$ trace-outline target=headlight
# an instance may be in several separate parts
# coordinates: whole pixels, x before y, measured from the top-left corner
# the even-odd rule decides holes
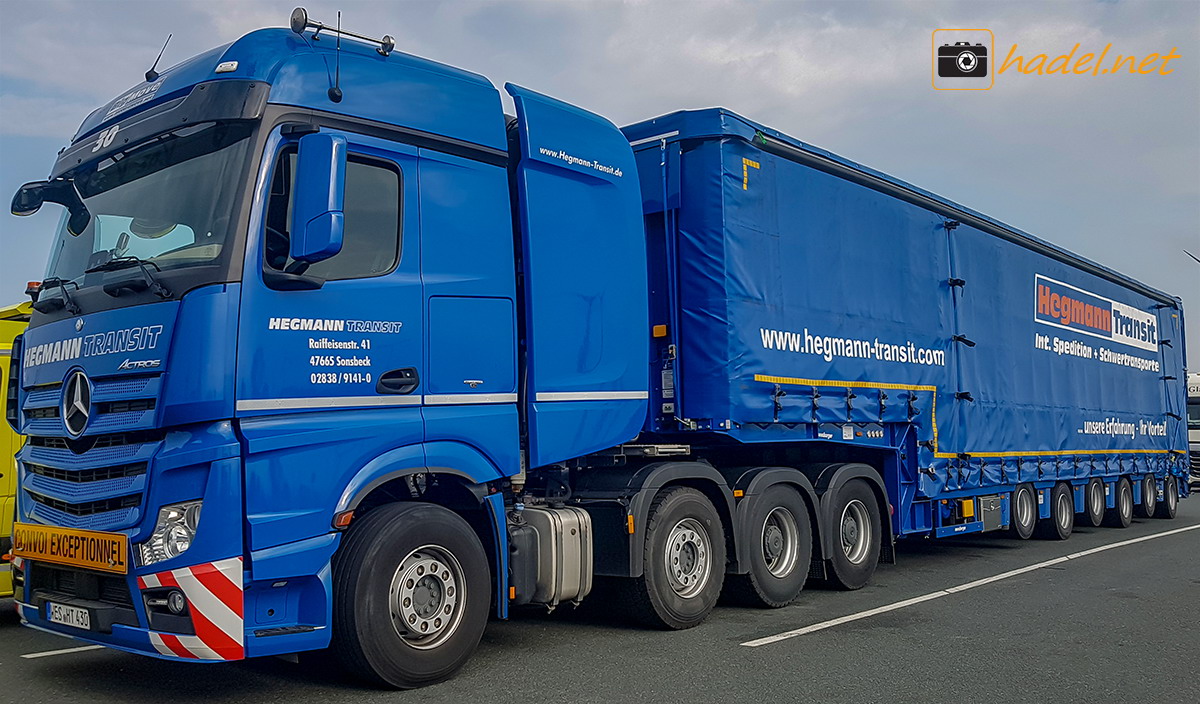
[[[160,507],[154,530],[150,538],[139,546],[140,552],[140,563],[145,566],[178,556],[187,550],[194,539],[200,516],[202,501],[198,500]]]

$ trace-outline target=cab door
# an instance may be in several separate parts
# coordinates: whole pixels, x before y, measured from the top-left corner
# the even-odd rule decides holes
[[[242,287],[236,386],[236,412],[246,444],[246,502],[252,550],[279,544],[327,531],[332,504],[357,470],[384,453],[401,447],[414,454],[413,464],[423,464],[424,314],[418,211],[417,153],[414,147],[322,126],[321,131],[343,136],[347,142],[343,244],[338,254],[304,268],[288,257],[298,141],[277,131],[266,148],[248,244]],[[280,284],[273,272],[298,272],[325,280],[318,288],[299,290]]]

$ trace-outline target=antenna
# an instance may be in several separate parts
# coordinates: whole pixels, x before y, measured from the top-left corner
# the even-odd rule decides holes
[[[1185,249],[1183,249],[1184,253],[1186,254],[1198,263],[1200,263],[1200,258],[1196,258],[1198,257]]]
[[[340,22],[341,13],[339,9],[337,13],[336,46],[335,55],[335,74],[334,85],[328,89],[328,97],[335,103],[340,103],[343,97],[343,94],[340,88],[340,39],[341,35]]]
[[[152,82],[157,79],[160,75],[155,69],[173,35],[169,34],[152,66],[145,74],[145,78],[147,82]]]

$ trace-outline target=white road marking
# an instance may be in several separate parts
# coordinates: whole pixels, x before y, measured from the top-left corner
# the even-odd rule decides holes
[[[21,658],[28,659],[33,659],[52,656],[76,653],[104,648],[104,646],[98,645],[89,645],[77,647],[57,650],[26,654],[21,655]]]
[[[743,647],[758,647],[819,631],[951,595],[1047,567],[1113,549],[1193,530],[1200,529],[1200,524],[1197,524],[1105,545],[1045,561],[934,592],[864,611],[777,634],[741,643]]]

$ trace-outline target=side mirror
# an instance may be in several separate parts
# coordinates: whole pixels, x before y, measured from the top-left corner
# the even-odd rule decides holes
[[[37,181],[27,183],[21,186],[14,195],[11,205],[11,214],[18,216],[28,216],[37,212],[44,203],[44,189],[48,185],[48,181]]]
[[[294,196],[291,219],[290,255],[293,260],[312,263],[328,259],[340,251],[343,240],[344,218],[343,210],[346,163],[346,139],[337,135],[317,133],[300,138],[294,182]]]

